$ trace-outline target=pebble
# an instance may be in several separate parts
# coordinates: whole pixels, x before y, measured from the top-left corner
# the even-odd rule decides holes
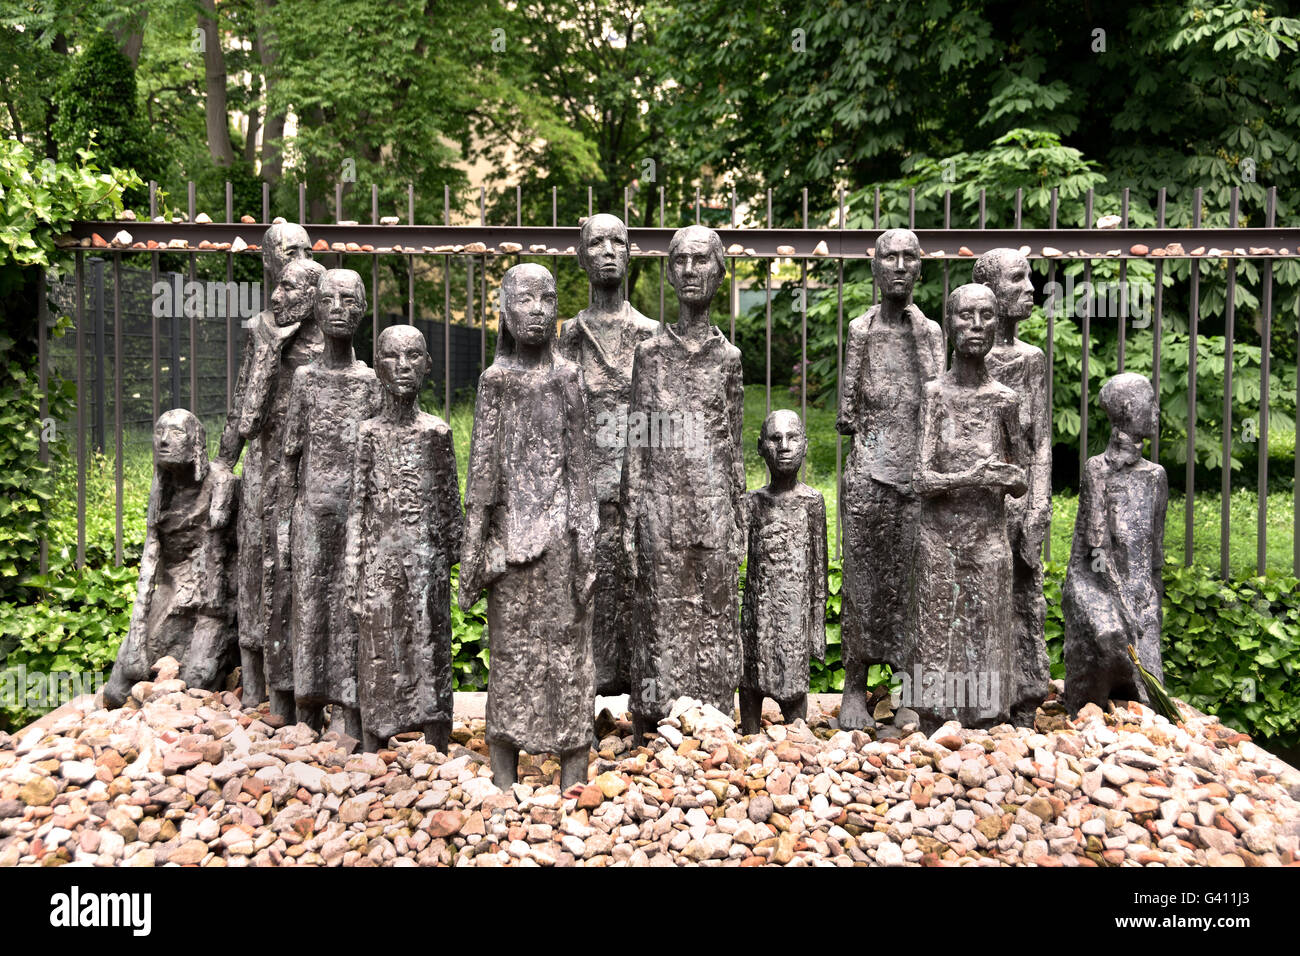
[[[948,724],[929,739],[909,733],[913,717],[901,707],[877,733],[836,731],[825,714],[740,737],[731,718],[691,699],[678,700],[655,738],[634,742],[625,719],[604,730],[587,785],[560,793],[557,762],[550,754],[523,758],[519,784],[503,793],[490,782],[481,720],[454,724],[452,757],[436,752],[419,739],[398,742],[381,755],[355,753],[355,741],[319,737],[304,725],[281,726],[263,710],[241,710],[238,695],[190,693],[163,661],[156,680],[137,685],[136,701],[123,711],[92,711],[34,734],[0,738],[0,865],[35,865],[58,851],[86,864],[143,866],[378,865],[656,866],[671,865],[1053,865],[1278,866],[1297,860],[1300,778],[1265,751],[1203,717],[1173,729],[1145,708],[1086,709],[1074,720],[1057,719],[1042,733],[1004,725],[985,732]]]

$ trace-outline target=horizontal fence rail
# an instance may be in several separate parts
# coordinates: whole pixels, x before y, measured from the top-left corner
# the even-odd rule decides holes
[[[207,315],[206,299],[197,314],[141,307],[141,294],[159,281],[194,281],[199,257],[224,256],[227,283],[239,258],[260,255],[259,243],[272,222],[269,187],[263,187],[261,219],[234,219],[228,183],[224,222],[196,222],[194,184],[190,184],[185,221],[157,221],[156,195],[152,187],[149,218],[77,223],[57,242],[74,256],[73,275],[50,284],[50,305],[73,318],[75,335],[50,341],[51,319],[42,296],[40,375],[43,384],[53,370],[76,381],[77,541],[77,566],[84,566],[87,445],[103,451],[111,435],[116,455],[115,559],[122,562],[123,431],[153,424],[166,401],[211,419],[224,417],[234,389],[245,333],[241,315]],[[1222,412],[1219,572],[1228,577],[1233,423],[1234,295],[1242,262],[1258,270],[1261,353],[1256,524],[1256,571],[1266,571],[1270,383],[1275,263],[1300,257],[1300,228],[1276,226],[1276,192],[1270,189],[1263,226],[1240,227],[1238,190],[1232,190],[1228,227],[1202,227],[1202,191],[1192,191],[1190,228],[1168,228],[1164,190],[1155,205],[1156,227],[1130,228],[1128,191],[1112,228],[1057,228],[1058,198],[1053,190],[1047,228],[1020,228],[1022,195],[1017,193],[1013,228],[987,228],[982,192],[978,228],[953,226],[951,193],[944,199],[943,228],[914,228],[926,259],[940,262],[944,304],[952,285],[951,267],[1004,246],[1046,263],[1048,284],[1059,281],[1068,265],[1082,265],[1082,281],[1091,282],[1095,265],[1116,259],[1121,290],[1128,288],[1129,266],[1139,261],[1154,265],[1153,310],[1150,319],[1152,376],[1160,399],[1166,260],[1220,262],[1226,273]],[[335,222],[309,223],[304,189],[294,219],[307,229],[317,256],[348,264],[367,278],[374,341],[384,326],[404,322],[420,326],[435,356],[433,380],[443,382],[443,412],[450,414],[454,393],[472,388],[488,359],[489,274],[500,258],[549,257],[553,271],[576,254],[579,226],[559,226],[554,189],[550,225],[523,225],[519,190],[514,225],[488,225],[484,191],[479,191],[478,224],[451,225],[451,191],[444,190],[442,224],[415,224],[415,191],[408,189],[406,222],[380,220],[377,187],[371,189],[370,223],[344,220],[341,190],[335,190]],[[835,296],[836,394],[843,362],[845,264],[869,260],[882,223],[880,190],[876,191],[871,228],[847,229],[845,196],[840,192],[837,226],[808,229],[808,196],[804,189],[800,228],[773,228],[770,189],[764,226],[716,227],[730,263],[756,260],[769,266],[744,289],[731,267],[727,288],[732,341],[743,298],[763,308],[766,406],[772,408],[773,265],[777,259],[799,263],[799,279],[784,286],[799,291],[799,399],[807,421],[808,291]],[[1081,370],[1063,369],[1053,349],[1060,308],[1047,310],[1048,409],[1060,375],[1079,376],[1079,466],[1087,459],[1090,426],[1092,323],[1101,318],[1117,321],[1117,373],[1133,358],[1123,291],[1118,314],[1105,310],[1105,299],[1088,299],[1076,317],[1083,342]],[[1183,557],[1193,563],[1198,357],[1202,301],[1201,268],[1192,266],[1188,280],[1188,384]],[[659,320],[666,317],[664,258],[675,227],[666,226],[663,190],[659,190],[658,227],[629,226],[632,257],[658,260]],[[405,314],[380,306],[380,263],[397,256],[406,262]],[[442,285],[440,316],[416,305],[416,262]],[[1294,509],[1292,571],[1300,575],[1300,508]],[[187,257],[185,274],[159,272],[161,255]],[[737,222],[735,194],[729,207],[709,206],[709,214]],[[838,487],[845,451],[837,435],[835,481]],[[1094,196],[1084,196],[1084,222],[1093,223]],[[1297,461],[1292,504],[1300,503],[1300,465]],[[264,272],[258,311],[269,300]],[[1150,455],[1158,460],[1162,440],[1157,432]],[[401,292],[384,276],[388,300]],[[701,222],[701,201],[697,192],[693,220]],[[914,193],[908,205],[908,221],[916,219]],[[921,281],[938,282],[931,271]]]

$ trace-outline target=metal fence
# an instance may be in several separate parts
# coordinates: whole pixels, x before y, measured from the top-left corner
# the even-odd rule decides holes
[[[122,431],[151,405],[152,420],[157,417],[165,377],[174,406],[183,395],[181,366],[186,366],[190,401],[207,401],[209,389],[228,403],[237,371],[240,328],[236,319],[190,315],[169,325],[150,315],[149,333],[128,331],[143,318],[122,304],[135,271],[157,282],[160,255],[187,254],[192,280],[197,256],[224,256],[228,280],[237,255],[260,255],[256,245],[272,221],[269,187],[264,186],[261,221],[234,221],[228,183],[224,222],[195,222],[195,190],[190,184],[188,222],[81,222],[73,225],[75,334],[70,342],[78,400],[76,407],[78,567],[85,561],[85,485],[87,436],[102,444],[107,442],[106,408],[113,408],[112,432],[116,451],[116,557],[122,561]],[[1128,191],[1124,191],[1121,220],[1112,228],[1096,228],[1091,190],[1085,197],[1083,227],[1058,226],[1058,194],[1051,192],[1049,228],[1022,228],[1022,193],[1016,193],[1013,220],[1006,228],[988,228],[982,191],[975,227],[953,225],[951,192],[945,197],[942,228],[916,228],[915,192],[908,197],[907,224],[916,231],[927,259],[941,265],[945,305],[953,267],[997,247],[1023,248],[1031,260],[1046,260],[1049,284],[1067,263],[1079,262],[1089,283],[1095,263],[1116,260],[1122,286],[1131,261],[1143,258],[1155,265],[1152,368],[1158,397],[1160,392],[1164,268],[1168,259],[1223,261],[1227,271],[1223,413],[1223,461],[1232,459],[1234,296],[1240,262],[1251,261],[1259,269],[1262,354],[1256,532],[1258,573],[1266,568],[1271,333],[1274,321],[1273,272],[1276,261],[1300,257],[1300,228],[1275,226],[1276,193],[1270,190],[1263,227],[1239,227],[1238,190],[1232,190],[1229,228],[1201,227],[1202,193],[1198,188],[1191,197],[1191,228],[1167,228],[1165,190],[1157,197],[1155,228],[1130,228]],[[450,192],[444,192],[444,223],[414,224],[415,193],[409,188],[406,224],[380,219],[377,187],[372,187],[370,223],[343,220],[341,189],[335,195],[336,223],[308,223],[305,191],[300,188],[297,217],[317,244],[317,258],[335,257],[369,278],[374,333],[396,320],[421,324],[432,345],[437,329],[443,369],[453,365],[453,349],[472,355],[474,334],[479,342],[476,370],[486,365],[489,266],[537,256],[573,268],[579,226],[558,224],[553,189],[551,225],[524,226],[518,189],[514,225],[488,225],[484,192],[480,192],[478,225],[451,225]],[[800,228],[772,227],[772,192],[768,190],[765,226],[737,228],[735,194],[731,198],[729,227],[718,229],[731,264],[728,303],[731,339],[735,341],[740,298],[735,262],[764,261],[765,389],[771,408],[773,260],[798,261],[803,303],[807,301],[810,266],[836,285],[836,383],[844,356],[844,263],[867,260],[882,222],[880,192],[876,190],[871,230],[847,229],[844,192],[839,192],[837,228],[808,228],[807,189]],[[1184,561],[1191,564],[1194,521],[1197,349],[1200,297],[1200,269],[1189,270],[1189,361]],[[665,253],[673,231],[686,223],[667,224],[663,188],[659,189],[659,226],[628,228],[633,258],[658,261],[659,319],[665,319]],[[407,260],[406,311],[380,318],[380,262],[394,256]],[[1077,316],[1084,345],[1081,375],[1079,462],[1081,471],[1089,449],[1091,308]],[[416,261],[439,264],[444,294],[440,317],[417,316],[415,284]],[[1223,467],[1221,481],[1220,574],[1228,577],[1231,467]],[[123,402],[124,370],[151,369],[150,401]],[[91,311],[123,323],[124,335],[112,337],[113,356],[106,372],[102,321],[87,321]],[[1053,355],[1055,312],[1047,312],[1048,407],[1061,370]],[[50,366],[47,313],[40,318],[41,382],[44,389]],[[87,272],[93,277],[111,272],[110,292],[86,296]],[[808,310],[800,314],[800,369],[808,364]],[[224,350],[222,374],[200,374],[209,353]],[[1118,315],[1118,371],[1125,369],[1126,320]],[[1300,509],[1296,509],[1292,566],[1300,574]],[[465,293],[454,321],[469,340],[454,335],[453,287]],[[456,383],[444,374],[444,410],[449,414]],[[807,416],[807,375],[800,375],[800,410]],[[836,487],[843,468],[843,442],[837,440]],[[129,270],[124,261],[150,261],[150,270]],[[122,228],[131,233],[129,245],[111,239]],[[697,190],[693,221],[701,222],[701,199]],[[623,219],[628,221],[629,193],[625,192]],[[1158,457],[1160,436],[1153,438],[1153,457]],[[111,373],[113,400],[105,403]]]

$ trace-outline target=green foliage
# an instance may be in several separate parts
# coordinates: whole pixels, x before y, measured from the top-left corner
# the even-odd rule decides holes
[[[50,266],[55,251],[54,238],[65,233],[75,219],[112,219],[122,208],[122,191],[141,184],[134,172],[114,168],[106,172],[100,172],[89,149],[77,150],[82,162],[77,166],[45,159],[38,160],[28,147],[16,141],[0,141],[0,271],[0,291],[8,292],[17,284],[35,280],[35,276],[22,277],[13,270],[28,266]]]
[[[0,310],[0,485],[6,493],[0,497],[0,598],[11,596],[20,578],[33,571],[41,537],[48,534],[47,521],[55,488],[53,468],[40,460],[42,437],[47,441],[51,461],[56,462],[66,446],[54,423],[70,419],[72,392],[70,384],[54,379],[46,387],[46,418],[42,418],[34,316],[38,313],[39,270],[55,263],[54,238],[66,230],[73,219],[112,215],[121,208],[121,191],[140,180],[132,173],[116,169],[100,174],[87,151],[80,152],[86,165],[75,167],[45,159],[37,162],[27,147],[17,141],[0,142]],[[63,325],[48,329],[51,337],[61,333]]]
[[[454,687],[456,691],[486,691],[489,657],[487,636],[486,597],[482,595],[468,612],[462,612],[458,604],[459,565],[452,569],[451,586],[452,664]]]
[[[0,658],[5,669],[24,668],[28,675],[63,673],[98,674],[106,681],[121,641],[129,625],[139,567],[109,567],[76,572],[64,569],[54,574],[32,577],[23,582],[30,596],[21,603],[0,602]],[[21,727],[47,709],[29,708],[24,701],[0,700],[0,726]]]
[[[1165,686],[1171,693],[1201,711],[1218,717],[1227,725],[1285,748],[1300,744],[1300,703],[1293,694],[1297,655],[1300,651],[1300,610],[1294,601],[1300,582],[1291,576],[1243,577],[1224,583],[1212,570],[1196,565],[1185,567],[1169,562],[1164,570],[1165,590],[1162,650]],[[1060,589],[1065,569],[1062,564],[1047,565],[1047,642],[1053,678],[1063,678],[1063,621],[1060,604]]]
[[[157,178],[161,165],[159,157],[165,146],[153,137],[140,115],[134,66],[120,51],[113,35],[104,32],[97,35],[75,59],[56,92],[57,115],[52,132],[62,155],[68,156],[97,144],[101,157],[108,165],[134,170],[142,179]],[[135,204],[147,199],[147,193],[138,185],[127,191],[126,202]]]

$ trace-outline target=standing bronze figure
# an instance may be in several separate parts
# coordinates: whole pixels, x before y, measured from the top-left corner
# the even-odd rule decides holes
[[[622,546],[624,519],[620,496],[625,453],[626,424],[635,347],[658,331],[659,324],[638,312],[623,296],[622,288],[630,260],[627,228],[615,215],[597,214],[584,222],[577,248],[577,259],[589,278],[590,305],[564,325],[559,341],[559,353],[582,369],[591,435],[591,476],[599,512],[596,542],[596,577],[592,614],[592,637],[596,671],[596,694],[607,695],[626,693],[629,689],[627,639],[632,626],[633,589]]]
[[[417,408],[418,390],[433,365],[422,333],[411,325],[392,325],[379,334],[376,361],[377,374],[386,392],[382,414],[363,422],[359,428],[345,553],[348,573],[347,591],[358,619],[357,683],[365,750],[374,752],[396,733],[423,730],[429,743],[446,752],[452,719],[453,685],[451,666],[450,570],[460,554],[462,519],[455,452],[451,429],[442,419]]]
[[[302,286],[310,282],[313,289],[319,274],[300,273],[275,304],[284,269],[291,262],[311,260],[311,245],[305,229],[294,223],[276,223],[267,230],[262,243],[263,262],[271,284],[271,308],[261,311],[250,321],[232,402],[220,441],[217,460],[232,471],[244,451],[237,535],[238,542],[237,577],[238,626],[244,706],[254,706],[266,698],[269,687],[264,670],[264,656],[271,629],[276,561],[274,542],[278,456],[288,389],[294,370],[315,358],[321,351],[321,336],[305,304]],[[274,710],[287,718],[291,701],[282,695],[271,702]]]
[[[356,673],[357,631],[345,586],[345,540],[359,424],[381,411],[381,388],[373,370],[355,356],[352,340],[366,309],[366,293],[360,276],[352,270],[332,269],[322,275],[316,298],[316,318],[324,337],[324,350],[318,361],[298,369],[293,376],[284,434],[277,544],[282,565],[291,567],[292,603],[289,634],[272,632],[271,641],[289,640],[293,655],[294,696],[298,720],[320,730],[324,704],[341,706],[345,733],[361,740]]]
[[[731,714],[743,663],[738,627],[737,573],[744,546],[743,384],[740,353],[710,320],[710,304],[725,274],[724,251],[717,233],[700,225],[677,230],[669,246],[667,272],[680,304],[679,321],[637,346],[633,366],[624,482],[625,546],[636,581],[636,620],[632,635],[630,706],[637,736],[656,726],[678,696],[689,695]]]
[[[891,228],[877,238],[872,268],[882,301],[850,324],[836,429],[853,441],[839,491],[843,531],[842,648],[846,673],[839,722],[844,729],[860,729],[874,724],[868,705],[868,677],[871,664],[889,663],[895,671],[908,669],[916,637],[910,630],[911,578],[915,557],[920,504],[912,484],[920,445],[922,396],[925,386],[944,371],[943,331],[911,302],[921,267],[921,250],[914,232]]]
[[[1025,495],[1028,454],[1023,442],[1017,394],[989,376],[984,360],[993,343],[997,321],[997,302],[990,288],[968,283],[951,293],[947,311],[953,344],[953,367],[925,387],[921,444],[915,487],[922,500],[915,566],[915,652],[911,661],[912,703],[927,734],[952,718],[968,727],[987,726],[1008,720],[1015,644],[1011,610],[1011,556],[1007,538],[1004,497]]]
[[[595,504],[590,482],[587,416],[580,369],[555,353],[556,297],[554,278],[540,265],[522,264],[508,270],[501,284],[502,319],[494,363],[480,376],[467,477],[465,528],[458,592],[460,608],[468,611],[486,586],[488,593],[489,685],[486,712],[486,732],[494,783],[505,789],[517,780],[519,750],[560,754],[562,789],[586,781],[587,760],[594,733],[595,681],[589,611],[594,579]]]
[[[786,722],[806,717],[810,656],[824,662],[826,645],[825,622],[827,591],[827,545],[825,501],[820,493],[797,479],[807,450],[803,424],[794,411],[776,410],[763,423],[758,446],[770,473],[768,486],[747,492],[748,558],[741,622],[744,666],[739,695],[742,732],[748,734],[760,731],[763,698],[776,700]]]
[[[1109,698],[1134,699],[1150,704],[1145,686],[1126,649],[1133,644],[1143,669],[1163,681],[1161,647],[1164,551],[1163,546],[1168,490],[1165,468],[1142,457],[1142,442],[1156,433],[1159,408],[1151,381],[1140,375],[1125,372],[1107,380],[1098,397],[1113,427],[1105,452],[1088,459],[1082,481],[1074,538],[1061,600],[1065,627],[1064,657],[1067,707],[1073,712],[1089,701],[1105,707]]]
[[[1048,370],[1044,351],[1017,338],[1018,323],[1032,314],[1033,288],[1028,260],[1016,250],[999,248],[982,255],[975,263],[972,280],[992,288],[998,304],[998,326],[995,342],[985,361],[992,377],[1015,391],[1020,399],[1021,428],[1029,451],[1027,495],[1006,501],[1009,546],[1012,554],[1014,623],[1016,638],[1011,691],[1012,721],[1033,728],[1036,709],[1049,691],[1050,674],[1045,639],[1046,604],[1043,588],[1042,544],[1051,524],[1051,412],[1047,402]]]

